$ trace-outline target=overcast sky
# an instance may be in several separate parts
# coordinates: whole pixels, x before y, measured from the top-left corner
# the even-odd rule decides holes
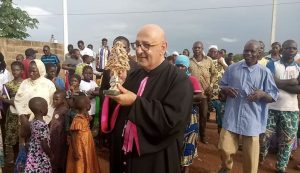
[[[83,40],[86,45],[90,43],[94,45],[94,49],[98,49],[101,43],[101,39],[105,37],[109,40],[110,45],[115,37],[122,35],[128,38],[131,42],[135,42],[135,37],[138,30],[142,25],[149,23],[155,23],[161,25],[165,31],[169,46],[168,51],[171,52],[176,51],[181,52],[185,48],[191,49],[193,43],[199,40],[203,42],[206,49],[210,44],[216,44],[220,48],[225,48],[229,52],[238,53],[242,51],[243,46],[247,40],[252,39],[261,40],[266,43],[266,49],[269,49],[272,13],[272,0],[111,0],[107,1],[101,0],[68,0],[69,39],[69,43],[76,45],[78,40]],[[13,0],[15,5],[25,10],[32,16],[39,20],[38,29],[30,30],[28,40],[45,41],[49,41],[52,33],[60,44],[63,42],[63,14],[62,0]],[[276,41],[282,42],[288,39],[293,39],[300,44],[300,0],[277,0],[278,6]]]

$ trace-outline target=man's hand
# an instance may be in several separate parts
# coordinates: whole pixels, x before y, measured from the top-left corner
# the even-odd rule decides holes
[[[221,91],[227,96],[233,97],[233,98],[237,97],[238,93],[238,89],[237,88],[229,87],[224,87],[224,89],[223,87]]]
[[[254,102],[259,100],[265,97],[266,93],[264,91],[260,90],[256,90],[253,92],[249,95],[248,94],[247,100],[251,102]]]
[[[132,105],[135,101],[137,97],[138,96],[134,93],[124,88],[123,86],[119,85],[118,84],[118,88],[120,91],[122,93],[116,96],[109,96],[109,97],[117,102],[123,106],[128,106]]]

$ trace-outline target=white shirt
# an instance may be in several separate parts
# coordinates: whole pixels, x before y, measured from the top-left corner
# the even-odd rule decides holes
[[[95,81],[91,80],[90,82],[87,82],[83,80],[81,80],[80,84],[79,89],[86,92],[90,91],[94,91],[97,86],[98,88],[98,86]],[[96,111],[96,101],[94,97],[92,100],[91,98],[91,107],[89,111],[89,115],[94,115]]]
[[[292,94],[280,89],[279,90],[278,100],[275,102],[269,104],[269,109],[281,111],[299,111],[298,104],[297,94]],[[275,62],[274,63],[274,67],[273,65],[270,69],[275,77],[276,77],[282,80],[287,79],[291,79],[298,78],[300,72],[300,68],[299,65],[294,62],[290,65],[286,67],[284,66],[286,65],[282,64],[280,60]]]
[[[11,74],[8,70],[5,69],[3,73],[0,73],[0,94],[2,92],[3,86],[3,85],[12,80],[13,80],[13,78]]]
[[[94,52],[90,49],[86,47],[82,50],[80,50],[80,54],[83,56],[84,55],[88,55],[92,57],[94,56]]]

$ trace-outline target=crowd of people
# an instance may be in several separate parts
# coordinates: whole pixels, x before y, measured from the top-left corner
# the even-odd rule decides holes
[[[14,173],[52,172],[57,173],[101,173],[96,150],[100,148],[107,148],[110,153],[110,173],[117,173],[149,173],[188,173],[190,164],[202,152],[196,149],[199,141],[206,145],[210,142],[206,134],[206,122],[211,119],[210,112],[215,111],[219,137],[218,147],[222,164],[219,173],[229,173],[233,166],[233,156],[240,147],[243,153],[243,173],[257,173],[259,164],[263,164],[270,149],[277,153],[276,171],[281,173],[285,173],[290,158],[297,147],[299,111],[297,94],[300,94],[300,57],[297,53],[297,43],[293,40],[287,40],[282,44],[274,41],[269,52],[265,53],[265,46],[262,41],[250,40],[243,46],[242,60],[234,62],[232,53],[227,53],[226,49],[219,49],[217,45],[209,45],[207,54],[204,53],[204,44],[200,41],[195,41],[192,45],[192,55],[188,49],[183,49],[182,53],[174,52],[169,56],[165,56],[168,46],[163,29],[156,24],[146,24],[139,29],[135,42],[131,43],[126,37],[120,36],[113,40],[112,49],[108,45],[108,40],[104,38],[101,46],[95,53],[91,44],[86,47],[83,41],[79,40],[76,49],[72,44],[68,45],[68,52],[65,56],[63,62],[53,53],[48,45],[43,46],[44,56],[36,57],[37,51],[31,48],[26,49],[25,53],[16,55],[15,61],[10,64],[10,71],[7,70],[4,55],[0,52],[1,129],[0,134],[0,168],[9,165],[14,165]],[[114,77],[106,66],[113,55],[116,60],[121,56],[127,56],[130,69],[119,75],[121,82]],[[119,93],[103,95],[103,91],[110,90],[113,82]],[[130,55],[131,46],[137,54]],[[116,45],[121,46],[116,52]]]

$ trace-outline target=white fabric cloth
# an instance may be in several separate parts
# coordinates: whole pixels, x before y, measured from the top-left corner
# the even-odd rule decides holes
[[[21,84],[15,97],[14,103],[17,111],[18,115],[27,114],[31,115],[30,116],[29,121],[30,121],[35,117],[29,108],[28,103],[31,98],[36,97],[41,97],[45,99],[47,101],[48,105],[48,112],[47,116],[42,117],[48,125],[52,118],[54,110],[53,105],[53,95],[56,90],[56,88],[53,82],[45,78],[44,76],[46,73],[45,67],[42,61],[37,59],[33,60],[36,62],[38,70],[39,70],[40,76],[39,78],[35,80],[31,80],[31,78],[25,79]]]
[[[105,65],[106,66],[109,56],[108,58],[110,51],[106,48],[101,47],[100,49],[99,47],[98,54],[98,58],[99,56],[98,63],[98,67],[96,68],[104,69]]]
[[[208,49],[209,50],[213,48],[215,48],[217,51],[218,49],[217,45],[210,45]]]
[[[298,104],[297,94],[292,94],[280,89],[279,88],[279,93],[278,100],[275,102],[269,104],[269,109],[281,111],[299,111]],[[300,67],[296,64],[285,67],[286,66],[280,62],[282,61],[277,61],[275,62],[274,63],[275,68],[275,72],[274,76],[282,80],[287,79],[298,78],[300,71]]]
[[[80,50],[80,54],[83,56],[84,55],[88,55],[92,57],[94,56],[94,52],[90,49],[86,47],[82,50]]]
[[[94,91],[98,86],[95,81],[91,80],[90,82],[87,82],[83,80],[81,80],[79,88],[81,91],[85,91],[86,92],[90,91]],[[89,115],[94,115],[96,110],[96,101],[94,97],[92,100],[91,98],[91,107],[89,111]]]
[[[13,78],[13,77],[9,71],[5,69],[3,73],[0,73],[0,91],[1,93],[3,89],[3,85],[12,80]]]
[[[297,53],[295,57],[294,58],[295,61],[299,59],[300,59],[300,53]]]

